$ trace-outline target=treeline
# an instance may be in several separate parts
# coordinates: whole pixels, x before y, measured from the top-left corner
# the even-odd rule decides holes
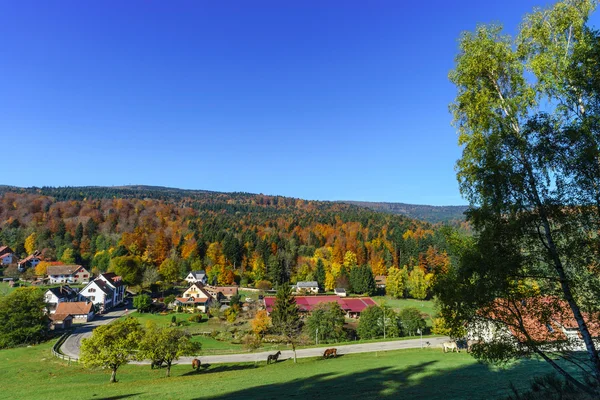
[[[308,201],[292,198],[241,193],[222,193],[139,187],[132,188],[94,187],[12,189],[3,186],[0,190],[0,244],[10,246],[21,258],[35,250],[40,250],[44,259],[83,264],[98,272],[112,270],[120,274],[131,284],[140,284],[157,278],[167,281],[177,281],[191,270],[206,269],[210,280],[222,284],[237,282],[276,285],[285,281],[316,280],[327,289],[345,284],[356,266],[368,266],[374,275],[386,275],[390,267],[422,270],[427,275],[449,263],[447,239],[457,233],[450,227],[437,227],[401,216],[385,214],[343,203]]]

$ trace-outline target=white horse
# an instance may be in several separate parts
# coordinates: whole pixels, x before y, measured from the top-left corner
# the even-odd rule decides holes
[[[443,350],[445,354],[449,349],[451,353],[452,352],[456,350],[456,352],[460,352],[456,343],[457,342],[450,341],[448,342],[446,342],[442,343]]]

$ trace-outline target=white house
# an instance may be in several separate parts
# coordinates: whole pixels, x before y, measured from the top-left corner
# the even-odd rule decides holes
[[[47,305],[50,314],[54,314],[59,303],[64,302],[71,302],[77,300],[78,295],[76,290],[72,288],[67,285],[62,285],[64,286],[51,288],[46,291],[44,295],[44,299]]]
[[[17,259],[13,251],[7,246],[0,246],[0,265],[8,265],[13,264],[17,262]]]
[[[299,292],[314,293],[318,293],[319,291],[319,287],[318,282],[314,281],[301,281],[296,283],[296,291]]]
[[[207,276],[204,270],[200,270],[198,271],[192,271],[187,275],[185,279],[189,284],[200,283],[203,285],[206,285],[208,280]]]
[[[334,291],[335,295],[336,295],[340,297],[346,297],[347,295],[346,289],[342,288],[335,288]]]
[[[47,267],[47,272],[51,284],[56,283],[85,283],[89,282],[91,276],[90,272],[83,267],[79,265],[55,265]]]
[[[209,306],[213,299],[212,295],[207,291],[204,288],[201,284],[197,283],[193,283],[183,294],[182,296],[176,298],[176,304],[184,307],[193,311],[198,310],[206,312]]]
[[[97,306],[100,311],[105,311],[111,308],[115,305],[114,302],[115,294],[111,287],[102,279],[97,279],[88,283],[79,293],[79,300],[88,301]]]
[[[96,280],[101,280],[105,282],[107,286],[111,288],[113,292],[113,306],[117,306],[123,302],[125,294],[125,286],[123,282],[121,277],[113,273],[104,273],[100,274]]]

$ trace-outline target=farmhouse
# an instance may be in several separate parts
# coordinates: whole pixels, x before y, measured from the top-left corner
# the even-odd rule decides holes
[[[50,284],[57,283],[87,283],[90,278],[90,272],[80,265],[54,265],[52,266],[48,266],[47,273],[50,279]]]
[[[51,330],[60,330],[67,329],[71,328],[73,321],[73,316],[69,314],[57,314],[55,313],[49,316],[50,322],[50,326],[49,326]]]
[[[105,311],[111,308],[115,305],[114,300],[115,295],[113,289],[103,280],[97,279],[87,284],[80,292],[79,295],[80,300],[88,301],[96,305],[101,312]]]
[[[125,291],[125,286],[123,282],[121,277],[113,273],[105,273],[101,274],[95,280],[100,280],[105,282],[107,286],[111,288],[113,292],[113,305],[116,306],[122,303],[124,299]]]
[[[81,323],[91,321],[94,317],[94,311],[93,306],[91,302],[62,302],[58,304],[56,310],[55,315],[73,315],[73,322],[77,323]]]
[[[198,271],[192,271],[187,275],[185,279],[189,284],[200,283],[203,285],[207,284],[208,280],[207,276],[204,270],[200,270]]]
[[[296,292],[301,293],[315,293],[315,294],[319,292],[319,287],[318,282],[314,281],[301,281],[296,283]]]
[[[469,339],[475,339],[487,342],[501,337],[511,339],[517,345],[535,344],[544,346],[549,344],[553,349],[559,344],[568,346],[572,350],[583,350],[584,346],[577,322],[570,311],[570,307],[565,301],[550,297],[537,297],[519,301],[511,301],[504,299],[497,299],[486,309],[480,310],[480,317],[467,326],[467,335]],[[598,318],[584,312],[583,317],[586,322],[591,335],[595,338],[600,338],[600,322]],[[494,323],[490,320],[502,321],[505,323]],[[524,329],[518,329],[514,327],[521,327]]]
[[[48,310],[50,314],[54,314],[56,310],[57,305],[62,302],[69,302],[77,300],[78,295],[76,290],[67,285],[63,285],[63,286],[51,288],[46,291],[44,297]]]
[[[23,259],[18,262],[18,269],[22,272],[29,268],[35,268],[41,261],[41,257],[40,259],[39,255],[37,251],[36,252]]]
[[[342,298],[338,296],[324,295],[319,296],[295,296],[296,302],[300,311],[302,312],[309,313],[312,311],[313,307],[320,303],[332,302],[336,302],[340,305],[341,309],[345,311],[347,316],[351,318],[358,318],[363,310],[370,306],[376,306],[376,302],[369,297],[355,298]],[[264,299],[266,311],[271,314],[275,301],[275,297],[265,297]]]
[[[185,308],[191,311],[199,310],[203,312],[207,311],[208,307],[213,300],[213,296],[199,283],[193,283],[183,294],[182,296],[176,298],[176,304]]]
[[[213,300],[216,300],[222,303],[229,304],[231,297],[238,294],[238,286],[207,286],[209,285],[203,287],[213,298]]]
[[[342,288],[335,288],[334,290],[334,294],[340,297],[346,297],[347,295],[346,289]]]
[[[16,257],[13,251],[7,246],[0,246],[0,265],[9,265],[15,263],[16,263]]]

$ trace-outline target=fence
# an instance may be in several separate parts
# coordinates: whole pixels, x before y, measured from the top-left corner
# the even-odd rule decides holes
[[[71,357],[60,353],[60,348],[65,341],[70,335],[69,331],[68,333],[63,334],[53,346],[52,349],[52,354],[56,357],[69,362],[69,365],[72,361],[77,362],[78,358]]]

